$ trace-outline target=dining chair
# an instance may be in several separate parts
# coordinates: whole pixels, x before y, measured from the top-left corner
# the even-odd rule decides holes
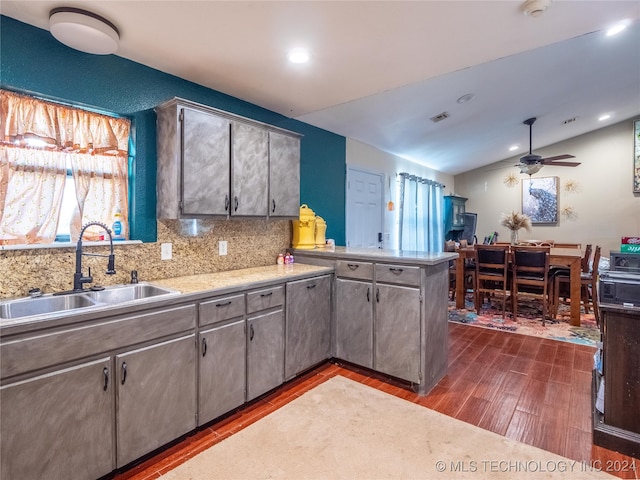
[[[584,309],[585,313],[589,313],[589,308],[593,309],[596,324],[600,325],[597,288],[598,274],[598,270],[601,254],[601,246],[596,246],[593,257],[592,263],[589,257],[585,261],[583,256],[581,278],[581,302]],[[569,275],[562,272],[558,272],[554,275],[553,298],[553,318],[557,316],[558,309],[560,302],[560,297],[564,297],[564,303],[569,295],[570,281]]]
[[[555,242],[553,246],[555,248],[574,248],[581,249],[583,244],[579,243],[567,243]]]
[[[542,299],[542,323],[544,327],[549,307],[549,283],[548,279],[549,269],[549,256],[550,248],[545,246],[514,246],[511,250],[511,265],[512,281],[511,292],[513,317],[517,321],[517,316],[519,296],[533,297]]]
[[[450,298],[452,301],[455,300],[456,286],[456,260],[449,260],[449,284]],[[455,242],[456,241],[450,240],[445,242],[444,252],[455,252],[456,249]]]
[[[553,317],[555,320],[557,313],[559,304],[559,300],[562,295],[565,303],[569,295],[568,287],[560,291],[559,278],[556,282],[557,277],[562,277],[566,283],[570,275],[570,268],[566,266],[556,266],[552,265],[550,268],[550,274],[549,278],[552,284],[552,305]],[[590,270],[590,262],[592,250],[592,244],[587,244],[581,260],[581,273],[588,273]],[[586,286],[581,286],[581,295],[584,295],[586,291]]]
[[[502,298],[502,316],[505,317],[506,313],[506,306],[507,292],[509,288],[508,274],[509,252],[509,245],[475,245],[474,257],[475,265],[474,294],[476,311],[479,315],[485,295],[499,293]]]

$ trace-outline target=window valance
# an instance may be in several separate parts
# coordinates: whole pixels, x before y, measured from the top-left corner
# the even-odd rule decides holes
[[[125,118],[111,117],[51,102],[5,90],[0,90],[0,141],[5,144],[23,147],[40,146],[62,151],[123,156],[127,156],[130,126],[130,121]]]

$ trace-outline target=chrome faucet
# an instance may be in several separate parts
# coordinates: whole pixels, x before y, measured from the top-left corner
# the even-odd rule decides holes
[[[115,268],[115,258],[111,230],[103,223],[95,221],[92,221],[85,224],[80,231],[79,237],[76,248],[76,270],[74,274],[73,285],[73,292],[83,291],[83,284],[93,282],[90,269],[90,267],[86,277],[82,272],[82,255],[91,256],[108,257],[108,265],[105,273],[108,275],[112,275],[116,273]],[[92,225],[100,226],[106,231],[109,237],[110,247],[110,255],[82,253],[82,240],[85,230]]]

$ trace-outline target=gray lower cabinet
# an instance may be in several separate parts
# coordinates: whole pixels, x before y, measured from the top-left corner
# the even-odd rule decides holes
[[[339,278],[336,282],[336,357],[369,368],[373,368],[373,283]]]
[[[275,132],[269,132],[269,216],[276,217],[288,216],[299,217],[300,199],[300,138]]]
[[[420,384],[420,358],[421,327],[420,308],[421,302],[420,289],[393,285],[376,284],[375,327],[375,359],[374,368],[378,371]]]
[[[195,333],[121,354],[116,356],[117,408],[116,413],[117,467],[121,467],[163,445],[194,429],[196,425]]]
[[[247,318],[247,401],[251,400],[284,383],[284,313],[282,309],[260,315]]]
[[[321,276],[314,278],[286,283],[286,320],[285,343],[285,380],[289,380],[299,373],[330,357],[330,349],[331,285],[331,276]]]
[[[245,322],[243,318],[226,322],[204,331],[199,334],[199,385],[198,404],[199,408],[198,425],[202,425],[242,405],[245,401],[245,374],[246,370],[245,331]]]
[[[111,358],[107,357],[0,387],[0,479],[36,480],[47,479],[89,480],[103,476],[113,469],[114,452],[112,419],[113,409]]]

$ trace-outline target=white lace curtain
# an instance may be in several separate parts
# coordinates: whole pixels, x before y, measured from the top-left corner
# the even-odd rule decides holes
[[[128,148],[130,123],[128,119],[110,117],[6,91],[0,89],[0,209],[0,243],[11,244],[52,243],[55,239],[64,189],[67,178],[67,165],[71,165],[77,203],[70,228],[73,240],[77,238],[81,225],[90,220],[98,220],[108,224],[118,208],[121,212],[124,223],[128,225]],[[98,239],[102,231],[87,229],[86,239]]]
[[[399,244],[401,250],[432,252],[442,252],[444,244],[443,205],[443,185],[437,182],[406,173],[401,173],[400,196]]]

